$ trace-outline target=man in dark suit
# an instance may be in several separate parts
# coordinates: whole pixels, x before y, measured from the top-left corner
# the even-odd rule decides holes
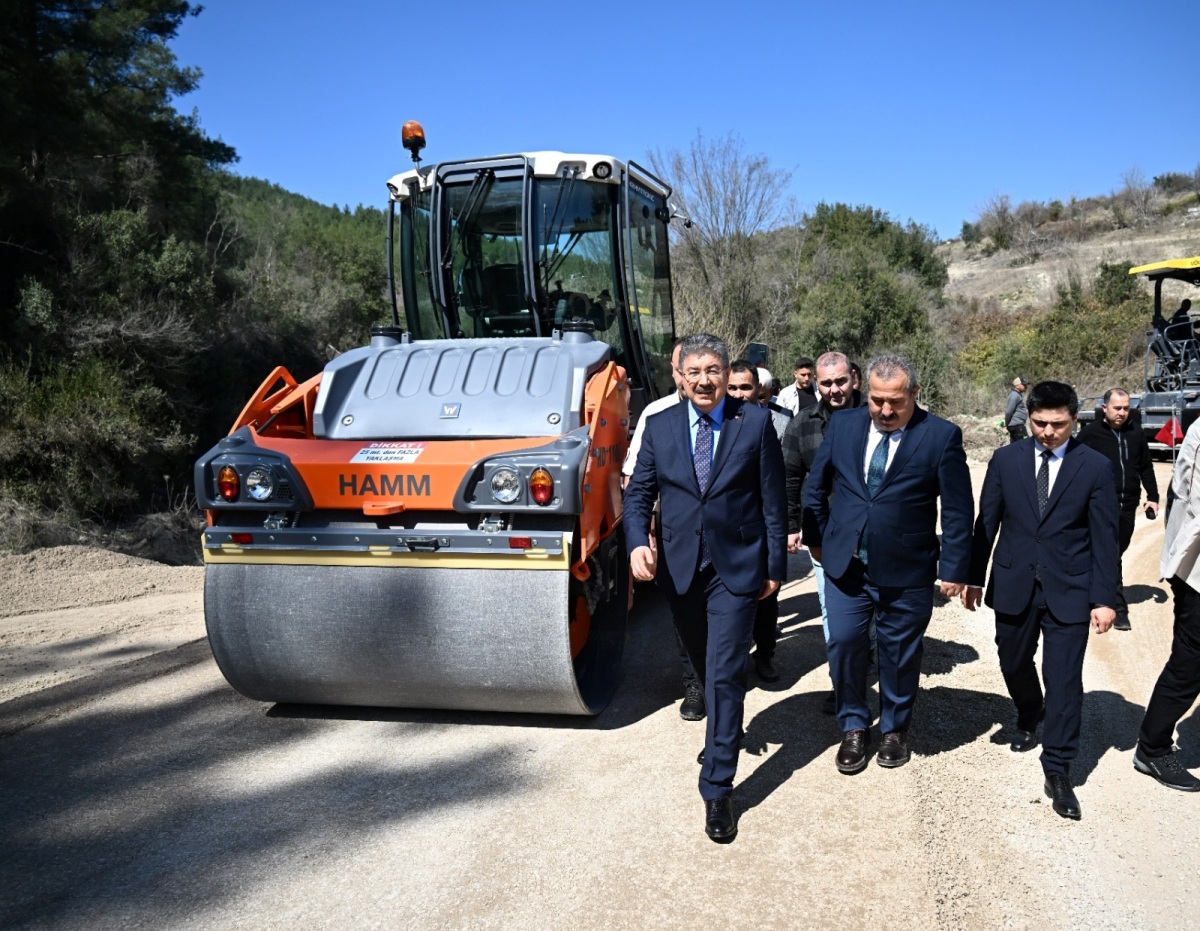
[[[831,418],[822,444],[814,458],[803,497],[802,536],[815,560],[823,564],[829,631],[827,647],[836,700],[836,714],[844,736],[835,761],[841,773],[857,773],[867,765],[867,734],[872,720],[867,701],[870,620],[876,616],[882,741],[876,762],[887,768],[902,766],[909,760],[907,736],[919,680],[924,634],[931,617],[933,584],[940,576],[942,592],[951,598],[964,590],[969,566],[973,497],[960,428],[917,407],[918,377],[909,359],[891,353],[872,360],[867,371],[867,407],[844,411]],[[943,542],[940,547],[936,531],[940,496]]]
[[[727,397],[729,357],[725,342],[704,333],[684,339],[679,354],[687,401],[648,418],[634,472],[624,494],[624,521],[632,574],[642,582],[657,577],[672,605],[672,616],[704,690],[708,714],[699,789],[706,808],[706,834],[716,842],[732,841],[737,831],[731,801],[743,716],[745,673],[757,603],[777,591],[786,572],[786,510],[781,449],[768,412],[760,406]],[[650,515],[656,498],[660,499],[662,543],[657,553],[649,544]],[[658,559],[666,563],[659,574]]]
[[[975,526],[969,584],[962,603],[972,611],[980,603],[989,555],[993,564],[985,601],[996,612],[996,636],[1001,670],[1016,707],[1018,725],[1010,749],[1020,753],[1037,746],[1036,725],[1044,719],[1042,762],[1046,792],[1059,816],[1078,820],[1082,813],[1070,781],[1070,764],[1078,752],[1083,693],[1082,671],[1089,628],[1102,635],[1114,622],[1118,573],[1117,504],[1112,464],[1103,456],[1072,438],[1080,401],[1068,384],[1046,381],[1033,386],[1027,404],[1032,438],[998,449],[990,461],[981,494],[979,516]],[[1044,694],[1034,661],[1040,635],[1043,646]]]

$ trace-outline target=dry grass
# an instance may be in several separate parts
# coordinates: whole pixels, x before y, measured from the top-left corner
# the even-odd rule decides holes
[[[201,561],[200,538],[205,519],[192,503],[180,500],[171,510],[143,515],[128,524],[104,525],[93,520],[64,512],[37,511],[11,500],[0,500],[0,554],[29,552],[36,549],[74,544],[93,546],[170,565],[198,565]]]

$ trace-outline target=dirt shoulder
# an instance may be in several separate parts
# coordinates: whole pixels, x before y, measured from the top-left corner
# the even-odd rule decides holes
[[[71,545],[0,557],[0,702],[96,673],[204,637],[202,567],[174,567],[90,547]]]

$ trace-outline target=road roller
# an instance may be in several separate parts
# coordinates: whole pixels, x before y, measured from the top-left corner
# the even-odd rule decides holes
[[[390,179],[386,258],[390,293],[366,345],[338,354],[316,377],[299,382],[282,366],[269,373],[226,435],[195,464],[195,493],[204,510],[205,616],[211,650],[227,682],[251,699],[274,702],[596,715],[608,702],[618,679],[632,596],[623,538],[620,473],[633,423],[647,402],[672,389],[668,364],[674,336],[667,229],[677,212],[668,185],[638,164],[604,155],[542,151],[422,165],[423,129],[408,122],[402,136],[415,165]]]

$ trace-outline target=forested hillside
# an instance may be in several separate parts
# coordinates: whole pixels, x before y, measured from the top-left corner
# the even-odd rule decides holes
[[[6,3],[0,44],[0,496],[31,509],[108,520],[167,506],[186,488],[194,454],[224,432],[250,393],[275,365],[285,363],[298,378],[316,373],[330,349],[361,343],[370,323],[384,315],[383,213],[372,209],[345,210],[323,206],[262,181],[240,178],[225,170],[237,160],[233,148],[207,137],[194,119],[177,113],[171,101],[196,85],[197,72],[179,67],[167,44],[194,7],[178,0],[41,2]]]

